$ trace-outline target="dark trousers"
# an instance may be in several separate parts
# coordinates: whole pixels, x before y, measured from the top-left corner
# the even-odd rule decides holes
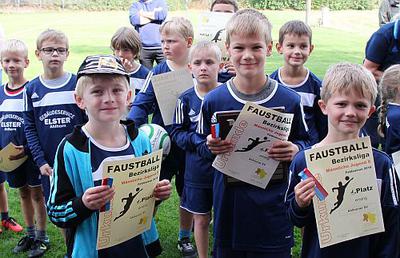
[[[163,53],[161,48],[157,49],[147,49],[143,48],[141,49],[140,58],[140,63],[150,70],[153,68],[154,61],[156,61],[157,64],[163,61],[164,59]]]

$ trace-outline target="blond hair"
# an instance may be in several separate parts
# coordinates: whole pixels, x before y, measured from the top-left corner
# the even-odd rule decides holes
[[[326,103],[334,93],[339,92],[348,92],[352,90],[358,92],[362,96],[370,99],[372,105],[373,105],[377,96],[377,85],[372,73],[360,64],[353,64],[346,62],[336,64],[332,65],[327,71],[323,80],[321,91],[321,99]]]
[[[194,32],[192,24],[189,20],[183,17],[173,17],[173,18],[164,22],[160,27],[160,33],[169,34],[177,33],[181,36],[186,40],[190,38],[194,39]]]
[[[44,41],[52,41],[57,42],[64,43],[67,49],[69,48],[69,44],[68,39],[64,33],[60,31],[52,29],[48,29],[44,31],[43,31],[38,37],[36,41],[37,49],[38,50],[40,50]]]
[[[390,66],[388,69],[386,69],[382,76],[379,84],[381,103],[379,115],[379,119],[378,132],[384,138],[386,125],[387,109],[388,103],[395,102],[397,97],[400,92],[400,64]]]
[[[222,58],[222,53],[218,45],[213,42],[209,41],[201,41],[191,47],[189,54],[189,62],[191,62],[194,55],[201,51],[202,50],[206,50],[213,54],[218,62],[221,62]]]
[[[242,9],[235,13],[232,17],[228,22],[226,26],[226,43],[229,47],[230,39],[233,34],[239,35],[244,37],[251,36],[258,36],[264,39],[267,45],[271,43],[272,39],[271,34],[271,30],[272,26],[271,24],[265,15],[258,11],[253,9]]]
[[[310,27],[305,23],[303,21],[297,20],[287,21],[280,29],[279,32],[279,39],[278,41],[280,45],[282,45],[284,40],[284,36],[289,34],[293,34],[300,37],[301,36],[306,36],[309,38],[309,42],[311,45],[312,35],[312,31]]]
[[[22,54],[24,58],[27,58],[28,56],[28,49],[26,45],[23,41],[16,39],[8,39],[10,40],[6,40],[3,45],[0,52],[0,59],[2,59],[3,55],[8,52],[17,52]]]
[[[129,90],[129,83],[124,75],[112,74],[92,74],[88,75],[84,75],[80,76],[76,84],[75,93],[78,97],[83,97],[83,93],[85,89],[89,86],[94,84],[94,80],[97,79],[110,79],[114,82],[117,81],[125,84],[128,90]]]
[[[139,58],[140,49],[142,45],[141,44],[140,36],[136,30],[130,27],[120,27],[114,34],[111,39],[111,46],[112,50],[124,48],[131,50],[133,54],[134,54],[136,59]]]

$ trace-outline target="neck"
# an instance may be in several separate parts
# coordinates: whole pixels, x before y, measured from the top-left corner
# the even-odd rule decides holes
[[[345,134],[330,132],[328,130],[328,133],[326,137],[319,143],[317,145],[318,147],[322,146],[339,142],[349,140],[358,139],[359,137],[359,132],[352,134]]]
[[[216,81],[214,82],[212,82],[208,84],[204,84],[198,83],[196,86],[197,89],[199,93],[202,97],[204,96],[210,91],[215,88],[218,84],[218,82]]]
[[[102,123],[94,121],[89,119],[89,121],[85,125],[86,129],[92,137],[97,142],[107,147],[119,147],[123,146],[126,142],[126,136],[123,130],[124,130],[123,126],[118,121],[107,123]]]
[[[234,83],[236,87],[241,93],[249,95],[258,93],[264,88],[266,83],[267,83],[268,79],[269,78],[264,75],[261,76],[257,76],[249,78],[245,78],[241,76],[237,76],[233,79],[233,83]]]
[[[9,79],[8,86],[11,89],[16,89],[20,87],[26,83],[28,81],[23,77],[19,78],[15,78],[15,79],[10,77]]]
[[[44,69],[43,79],[48,80],[56,79],[62,77],[65,73],[62,69],[54,71],[49,69]]]
[[[188,71],[188,60],[186,59],[184,60],[178,60],[176,61],[168,60],[170,66],[175,70],[183,69],[187,69]]]
[[[296,66],[296,67],[285,65],[280,70],[280,76],[284,83],[289,84],[298,84],[302,82],[303,81],[307,74],[307,69],[303,66]]]

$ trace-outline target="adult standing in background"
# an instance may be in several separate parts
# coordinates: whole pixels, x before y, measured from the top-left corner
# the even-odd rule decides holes
[[[382,26],[392,21],[393,21],[393,17],[400,12],[400,0],[382,0],[382,1],[379,7],[379,26]]]
[[[140,36],[142,47],[140,55],[140,63],[150,69],[152,69],[154,61],[160,63],[164,58],[162,51],[160,34],[159,30],[160,26],[166,18],[168,9],[165,0],[139,0],[131,5],[129,12],[130,16],[130,21]]]

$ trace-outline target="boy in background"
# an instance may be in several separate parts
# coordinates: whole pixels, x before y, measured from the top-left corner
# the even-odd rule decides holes
[[[115,189],[101,184],[104,162],[111,160],[116,161],[125,160],[144,155],[151,152],[151,147],[148,137],[131,122],[119,123],[131,101],[131,91],[129,87],[129,77],[119,59],[112,55],[95,55],[86,57],[78,71],[78,80],[75,95],[76,103],[81,109],[86,111],[89,119],[86,124],[75,127],[74,131],[65,137],[59,145],[54,166],[54,179],[52,183],[51,194],[48,204],[48,214],[51,221],[60,227],[66,228],[71,232],[67,236],[68,256],[75,257],[91,257],[120,258],[130,256],[137,258],[148,258],[142,239],[140,235],[112,247],[96,251],[96,245],[99,209],[113,198]],[[167,199],[171,192],[171,186],[168,180],[159,181],[154,190],[154,198]]]
[[[175,114],[173,129],[171,133],[172,139],[178,146],[186,152],[184,187],[181,200],[181,207],[194,215],[194,235],[196,243],[196,247],[199,258],[208,258],[209,226],[211,217],[212,203],[212,186],[213,172],[211,160],[206,160],[199,156],[196,151],[194,138],[196,133],[196,129],[200,115],[201,104],[204,96],[218,85],[217,77],[219,69],[222,67],[221,59],[222,53],[218,46],[212,42],[205,41],[201,41],[191,48],[189,56],[189,67],[197,83],[191,88],[184,92],[178,99]]]
[[[127,117],[135,121],[135,125],[139,126],[148,122],[148,116],[153,112],[152,122],[161,126],[170,134],[172,129],[172,125],[166,126],[164,124],[151,81],[151,77],[154,75],[165,73],[179,69],[188,69],[188,57],[190,48],[193,42],[194,33],[191,22],[185,18],[181,17],[175,17],[170,20],[163,23],[160,29],[163,52],[166,58],[166,60],[157,65],[149,74],[145,84],[136,97],[131,109]],[[183,150],[178,147],[174,141],[172,141],[170,151],[167,157],[164,159],[162,164],[160,178],[171,180],[174,175],[176,175],[175,180],[176,189],[180,197],[182,193],[184,178],[185,158]],[[178,239],[178,248],[184,257],[192,257],[196,252],[190,241],[190,237],[193,219],[193,215],[180,207],[180,229]]]
[[[45,198],[47,203],[50,190],[50,183],[49,178],[52,174],[52,169],[56,151],[58,145],[65,135],[71,132],[75,125],[83,123],[86,119],[84,112],[77,106],[74,100],[73,94],[76,84],[76,76],[69,72],[65,72],[63,66],[69,54],[69,46],[67,37],[64,33],[52,29],[48,29],[40,34],[36,42],[37,48],[35,52],[36,57],[43,63],[43,74],[30,81],[25,88],[24,95],[25,107],[24,118],[25,122],[24,126],[29,148],[36,164],[40,169],[42,185]]]
[[[290,220],[295,226],[304,228],[301,257],[308,258],[326,258],[349,257],[362,258],[385,257],[399,257],[399,212],[398,203],[399,181],[390,158],[384,153],[373,148],[373,155],[377,180],[381,181],[380,196],[385,232],[361,237],[320,249],[312,200],[315,195],[314,182],[311,177],[302,182],[297,173],[307,168],[304,151],[299,152],[295,157],[290,166],[290,182],[286,199],[287,209]],[[331,66],[324,78],[319,105],[324,114],[328,115],[328,134],[322,141],[316,144],[317,148],[339,142],[359,138],[360,131],[367,119],[375,110],[374,104],[377,93],[377,87],[374,77],[370,72],[360,65],[345,63],[341,63]]]
[[[198,130],[200,137],[207,140],[205,145],[203,141],[197,145],[200,150],[208,149],[208,154],[204,151],[203,155],[211,160],[217,155],[232,151],[233,145],[230,141],[211,137],[211,123],[216,122],[215,113],[220,111],[241,110],[247,101],[255,102],[267,108],[284,107],[286,113],[293,113],[293,118],[291,130],[288,141],[276,141],[267,153],[270,158],[280,161],[290,161],[297,152],[308,145],[308,135],[303,118],[300,96],[292,90],[267,77],[264,72],[264,68],[266,57],[271,55],[272,50],[271,25],[266,17],[261,13],[252,9],[243,9],[234,14],[226,26],[227,34],[226,44],[229,56],[236,70],[236,77],[221,85],[206,95],[203,101]],[[284,194],[287,187],[287,173],[282,177],[274,177],[265,189],[242,183],[231,184],[225,181],[224,176],[220,171],[214,169],[213,199],[214,209],[214,257],[223,258],[261,257],[266,258],[290,258],[293,242],[293,228],[286,215],[284,203]]]
[[[0,172],[0,174],[6,177],[10,187],[19,189],[22,211],[26,226],[26,235],[20,239],[18,243],[13,250],[14,253],[29,251],[28,257],[38,257],[43,255],[47,251],[49,244],[49,240],[46,234],[46,219],[47,217],[44,198],[41,186],[40,173],[29,152],[24,132],[23,111],[24,106],[23,101],[23,91],[25,86],[28,82],[24,76],[24,69],[28,67],[29,63],[27,46],[20,40],[13,39],[6,41],[0,53],[1,59],[1,64],[8,77],[8,83],[4,84],[0,92],[0,118],[2,122],[0,128],[0,147],[4,148],[10,143],[14,144],[19,150],[19,154],[10,156],[10,160],[15,160],[23,158],[28,154],[28,159],[16,169],[7,173]],[[22,228],[10,217],[6,220],[2,220],[2,225],[14,231],[22,231]],[[35,228],[35,219],[37,224],[37,228]]]
[[[279,41],[276,45],[277,50],[283,57],[284,61],[284,65],[270,75],[271,78],[276,80],[280,83],[294,90],[300,94],[305,115],[305,120],[309,130],[310,139],[312,144],[316,143],[324,138],[327,132],[327,120],[325,115],[323,115],[318,105],[320,97],[321,82],[319,78],[308,69],[304,65],[314,48],[311,42],[312,36],[311,28],[302,21],[294,20],[286,23],[280,28],[279,35]]]

